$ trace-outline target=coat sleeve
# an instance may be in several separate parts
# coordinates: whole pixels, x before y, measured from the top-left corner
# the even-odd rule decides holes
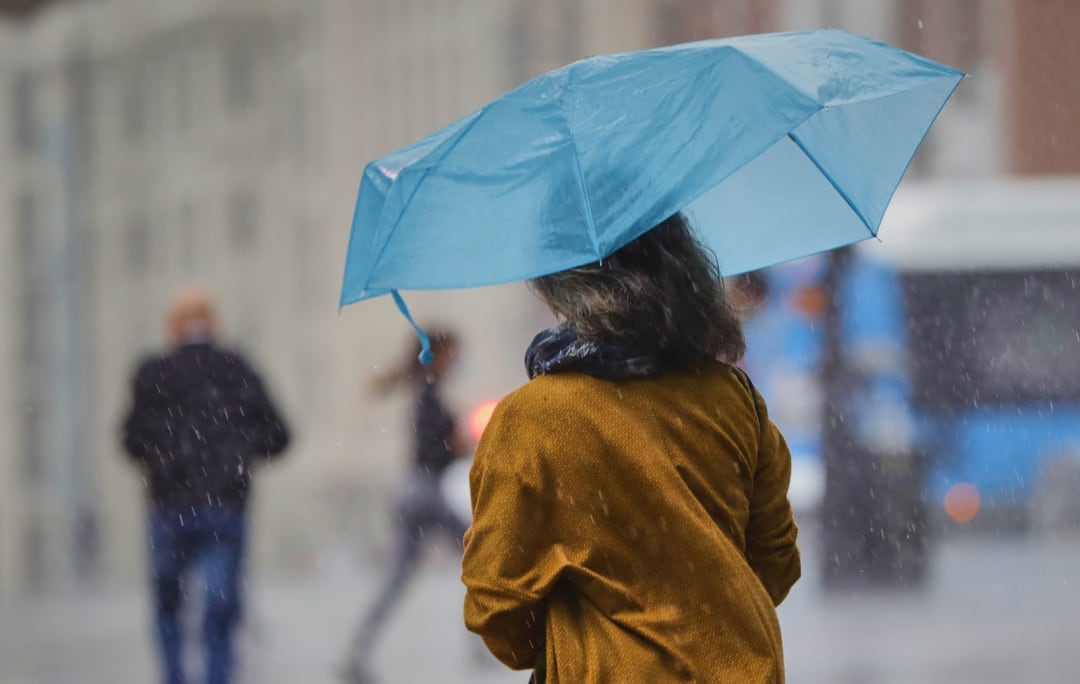
[[[131,383],[132,393],[132,401],[121,430],[124,449],[129,456],[138,461],[145,461],[153,456],[161,449],[162,431],[167,429],[167,407],[161,396],[162,389],[155,376],[160,376],[160,371],[153,362],[146,362],[139,367]]]
[[[791,458],[786,442],[776,426],[769,419],[765,403],[756,389],[751,386],[760,424],[760,439],[750,504],[750,514],[746,537],[746,553],[750,565],[763,584],[775,605],[779,605],[801,574],[801,563],[796,541],[798,532],[787,495],[791,472]]]
[[[257,454],[269,458],[279,454],[288,446],[291,438],[290,432],[279,410],[275,404],[260,377],[250,366],[238,357],[233,357],[239,377],[234,383],[240,396],[239,400],[246,414],[245,426],[243,430],[245,440]]]
[[[543,653],[546,622],[545,596],[554,585],[566,563],[552,531],[554,511],[549,479],[544,466],[542,436],[535,431],[539,422],[529,420],[511,408],[501,404],[493,416],[478,447],[470,473],[473,521],[466,535],[462,577],[467,590],[464,611],[466,627],[481,636],[495,657],[514,670],[534,667]]]

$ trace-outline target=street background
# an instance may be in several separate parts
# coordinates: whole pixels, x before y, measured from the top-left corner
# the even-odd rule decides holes
[[[257,477],[252,512],[249,613],[241,641],[246,682],[329,682],[391,547],[389,501],[406,474],[409,428],[405,395],[381,401],[372,396],[371,379],[400,361],[414,334],[386,297],[337,311],[346,242],[363,164],[446,124],[537,74],[590,55],[755,32],[839,27],[880,39],[968,72],[909,168],[899,199],[910,185],[944,198],[944,220],[979,228],[992,220],[1007,238],[998,252],[1031,255],[1033,246],[1049,253],[1011,308],[984,308],[970,325],[990,321],[1007,342],[994,345],[974,328],[949,329],[943,340],[970,355],[960,364],[916,367],[879,349],[856,355],[837,332],[836,291],[842,266],[859,279],[860,261],[779,270],[771,286],[782,321],[825,339],[823,357],[776,351],[782,326],[767,315],[758,318],[748,362],[798,455],[793,497],[799,497],[805,577],[781,609],[790,682],[1072,682],[1080,668],[1080,390],[1064,390],[1063,379],[1080,376],[1080,324],[1070,312],[1080,290],[1080,4],[1071,0],[0,0],[0,683],[141,683],[155,680],[145,575],[143,484],[117,441],[130,378],[138,359],[163,345],[163,309],[174,287],[196,280],[217,297],[226,341],[254,358],[297,435],[286,458]],[[522,284],[446,293],[409,293],[410,308],[421,323],[455,327],[462,337],[461,355],[446,395],[462,418],[525,381],[521,355],[532,336],[552,320]],[[844,413],[843,403],[876,407],[830,382],[853,375],[844,360],[891,367],[904,383],[1000,371],[1024,404],[971,419],[947,405],[940,413],[948,447],[925,456],[949,475],[923,474],[916,449],[895,450],[897,431],[884,430],[853,450],[854,435],[835,433],[880,424]],[[457,561],[449,551],[434,552],[393,620],[374,669],[386,681],[518,682],[527,677],[491,667],[461,627]],[[935,309],[952,291],[991,292],[923,242],[913,251],[943,266],[946,287],[919,291],[929,325],[914,325],[914,340],[934,353],[957,310]],[[1023,317],[1042,301],[1057,340],[1050,348],[1016,341],[1003,332],[1035,329]],[[917,222],[926,206],[909,202],[884,218],[882,246]],[[1021,426],[1000,416],[1052,416],[1055,436],[1046,448],[1034,446],[1050,429],[1038,422]],[[886,528],[896,554],[859,556]],[[972,474],[992,479],[980,509]]]

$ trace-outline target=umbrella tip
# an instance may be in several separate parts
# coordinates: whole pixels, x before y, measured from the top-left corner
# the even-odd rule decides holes
[[[418,356],[418,361],[425,367],[430,366],[433,360],[433,354],[430,348],[425,345]],[[422,339],[420,344],[424,345],[428,343],[427,339]]]
[[[432,363],[433,357],[430,340],[428,336],[419,325],[415,322],[410,313],[407,306],[397,290],[392,290],[391,295],[398,309],[414,329],[421,344],[421,350],[418,356],[419,362],[426,367]]]

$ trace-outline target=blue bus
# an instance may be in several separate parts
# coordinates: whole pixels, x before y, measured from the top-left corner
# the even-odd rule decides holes
[[[1080,473],[1080,179],[1064,177],[919,185],[907,184],[897,195],[884,222],[881,239],[857,246],[837,293],[844,357],[861,382],[843,407],[855,439],[868,449],[883,453],[917,450],[927,459],[923,490],[930,510],[963,522],[1029,522],[1053,503],[1060,473]],[[821,381],[825,306],[822,285],[828,258],[816,256],[763,271],[767,297],[748,316],[748,369],[766,397],[774,419],[789,438],[793,455],[792,499],[797,508],[814,510],[825,493],[821,452]]]

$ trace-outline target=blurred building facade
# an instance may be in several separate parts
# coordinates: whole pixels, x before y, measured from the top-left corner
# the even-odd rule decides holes
[[[447,123],[533,75],[583,56],[706,37],[834,25],[897,43],[973,73],[944,114],[912,171],[929,175],[965,175],[1025,171],[1036,158],[1076,164],[1076,136],[1066,128],[1080,108],[1075,84],[1064,83],[1077,52],[1059,28],[1079,19],[1071,3],[1007,0],[457,0],[430,4],[420,0],[192,1],[183,3],[102,0],[59,4],[22,23],[0,23],[0,271],[6,295],[0,303],[0,369],[8,380],[0,392],[0,591],[50,587],[86,576],[127,582],[141,570],[141,483],[120,454],[115,434],[127,399],[127,379],[138,357],[160,344],[161,309],[171,287],[196,278],[219,294],[226,337],[245,346],[265,371],[299,433],[294,453],[256,486],[257,554],[287,568],[310,568],[328,539],[345,536],[378,544],[386,492],[405,458],[405,398],[378,402],[366,389],[372,375],[407,352],[410,330],[386,301],[364,303],[338,314],[335,302],[356,187],[364,162]],[[519,285],[458,294],[417,294],[408,298],[417,318],[461,327],[466,347],[454,395],[462,408],[500,396],[523,380],[520,353],[545,316]],[[1048,47],[1041,31],[1049,29],[1058,42]]]
[[[86,578],[128,582],[141,570],[142,483],[118,450],[117,431],[128,397],[127,381],[138,359],[161,345],[162,308],[172,288],[190,280],[204,282],[218,295],[226,338],[248,349],[270,379],[300,437],[291,457],[256,485],[257,552],[285,567],[310,567],[327,537],[335,534],[376,541],[385,520],[385,492],[405,462],[407,425],[404,396],[383,403],[369,396],[366,383],[381,365],[399,362],[411,345],[411,331],[392,307],[376,301],[338,314],[335,302],[357,180],[363,163],[469,111],[527,76],[578,55],[579,42],[551,46],[566,24],[601,23],[612,49],[629,49],[644,25],[637,10],[626,16],[640,25],[629,32],[607,19],[615,3],[591,17],[571,1],[546,6],[478,0],[441,4],[393,1],[230,2],[152,3],[108,0],[91,3],[59,3],[26,22],[0,25],[0,108],[4,281],[0,350],[5,378],[0,489],[0,590],[44,589]],[[421,294],[409,299],[418,318],[460,326],[467,343],[457,395],[462,408],[505,393],[522,380],[521,354],[539,311],[520,287],[491,288],[468,300]]]
[[[6,28],[2,44],[5,168],[0,181],[13,260],[5,331],[11,331],[9,400],[14,418],[11,449],[5,450],[4,513],[0,520],[0,587],[47,587],[85,577],[129,578],[140,564],[142,515],[141,482],[117,449],[117,432],[128,397],[127,382],[138,358],[161,344],[162,307],[172,287],[192,279],[207,283],[218,294],[227,338],[249,344],[296,423],[306,426],[304,407],[319,410],[320,337],[308,334],[321,294],[333,295],[318,260],[319,238],[309,204],[303,106],[308,102],[303,67],[293,56],[307,29],[304,15],[277,22],[269,8],[242,4],[117,2],[61,4],[27,24]]]

